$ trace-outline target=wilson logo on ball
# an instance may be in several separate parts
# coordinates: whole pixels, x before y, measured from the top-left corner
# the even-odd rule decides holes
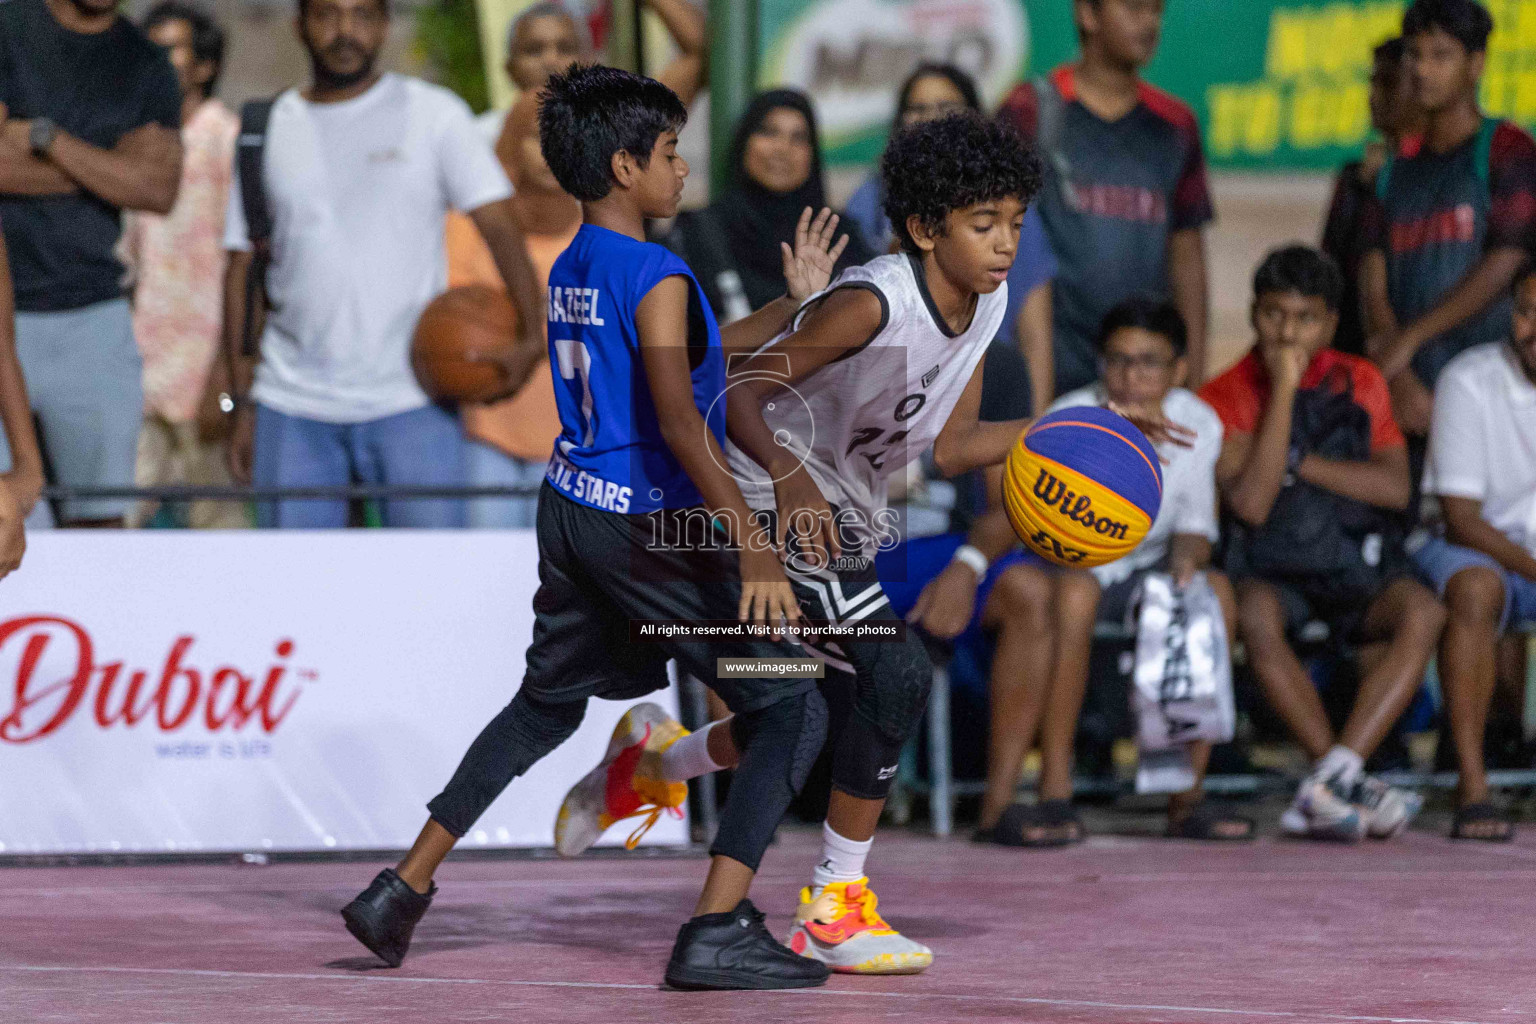
[[[1046,469],[1041,468],[1034,486],[1034,494],[1048,508],[1053,508],[1071,521],[1092,529],[1098,534],[1116,540],[1125,540],[1130,528],[1126,522],[1112,519],[1101,511],[1095,514],[1092,499],[1085,495],[1079,495]]]
[[[1123,557],[1138,545],[1150,529],[1161,505],[1162,477],[1156,450],[1130,422],[1105,408],[1087,407],[1061,410],[1042,417],[1019,439],[1004,466],[1003,506],[1017,534],[1029,549],[1054,564],[1087,568]]]

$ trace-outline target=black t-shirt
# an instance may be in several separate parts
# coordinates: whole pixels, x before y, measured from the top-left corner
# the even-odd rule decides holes
[[[128,132],[153,122],[176,130],[180,120],[180,89],[166,55],[123,17],[102,33],[85,35],[67,31],[50,15],[43,0],[0,0],[0,98],[14,119],[50,118],[64,131],[92,145],[110,150]],[[120,233],[120,210],[84,192],[68,195],[33,197],[0,194],[0,219],[9,253],[18,310],[47,311],[72,309],[121,296],[123,269],[113,252]]]

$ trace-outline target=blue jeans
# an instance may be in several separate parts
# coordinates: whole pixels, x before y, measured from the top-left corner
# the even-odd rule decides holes
[[[1500,625],[1500,633],[1511,627],[1536,621],[1536,582],[1507,570],[1489,555],[1477,550],[1455,545],[1441,538],[1432,538],[1410,555],[1419,571],[1438,596],[1443,599],[1446,587],[1452,578],[1465,569],[1477,567],[1492,569],[1502,577],[1504,584],[1504,607]]]
[[[500,449],[470,438],[466,443],[467,474],[470,485],[478,487],[525,486],[531,490],[527,497],[475,498],[468,502],[468,525],[476,529],[531,529],[535,527],[538,502],[538,490],[544,479],[548,461],[527,461],[508,454]]]
[[[343,486],[352,483],[455,487],[465,485],[464,442],[457,417],[445,407],[432,405],[379,419],[357,423],[330,423],[289,416],[257,404],[252,481],[258,486]],[[304,529],[337,529],[348,525],[348,502],[330,499],[295,499],[257,502],[258,525],[267,528]],[[465,503],[462,499],[385,499],[380,504],[385,526],[407,528],[452,528],[465,526]]]

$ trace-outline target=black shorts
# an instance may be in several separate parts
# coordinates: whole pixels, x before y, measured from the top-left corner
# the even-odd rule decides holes
[[[523,685],[546,701],[575,701],[593,697],[628,701],[667,687],[666,661],[676,659],[681,669],[711,686],[733,712],[750,712],[814,689],[815,679],[770,677],[718,678],[716,660],[721,657],[775,659],[807,657],[807,651],[788,641],[732,639],[702,641],[683,639],[633,640],[631,620],[694,622],[736,619],[741,589],[738,555],[691,530],[703,520],[674,514],[627,515],[597,510],[569,499],[546,483],[541,491],[537,517],[540,585],[534,597],[535,622]]]
[[[1407,559],[1389,556],[1378,566],[1360,565],[1331,576],[1305,576],[1257,575],[1253,577],[1276,588],[1284,613],[1286,635],[1297,639],[1306,625],[1314,620],[1327,624],[1330,641],[1338,643],[1359,643],[1374,639],[1363,634],[1362,627],[1371,605],[1390,585],[1400,579],[1417,579]]]

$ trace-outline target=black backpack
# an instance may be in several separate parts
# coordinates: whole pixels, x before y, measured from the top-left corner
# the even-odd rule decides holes
[[[1385,550],[1401,543],[1400,521],[1392,513],[1297,480],[1282,488],[1263,527],[1253,527],[1234,517],[1226,517],[1224,568],[1235,577],[1332,577],[1364,581],[1376,578]],[[1302,452],[1340,461],[1364,461],[1371,456],[1371,425],[1369,413],[1353,400],[1353,378],[1340,366],[1315,387],[1296,392],[1290,440]],[[1375,546],[1375,555],[1366,553]]]
[[[235,158],[241,186],[241,203],[252,248],[252,257],[246,283],[245,315],[241,351],[244,356],[253,357],[256,353],[260,317],[269,307],[266,290],[266,272],[270,262],[273,223],[265,189],[263,164],[267,132],[275,97],[246,102],[241,108],[240,127]]]

